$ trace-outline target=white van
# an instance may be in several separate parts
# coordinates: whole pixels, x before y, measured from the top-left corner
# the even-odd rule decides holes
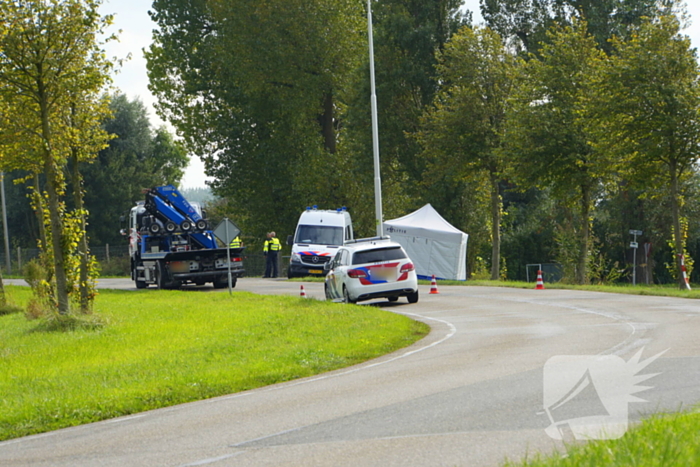
[[[287,272],[288,278],[307,276],[323,276],[327,273],[323,265],[332,259],[340,246],[346,241],[354,239],[351,216],[345,207],[334,210],[318,210],[316,206],[306,208],[300,216],[294,236],[289,235],[287,242],[292,248],[290,262]]]

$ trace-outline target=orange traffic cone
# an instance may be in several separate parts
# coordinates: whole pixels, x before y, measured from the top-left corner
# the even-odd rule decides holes
[[[429,294],[437,294],[439,293],[438,290],[435,275],[432,275],[431,289],[430,290]]]
[[[306,292],[305,291],[304,286],[302,283],[300,290],[300,297],[305,298],[307,298]]]
[[[542,271],[540,270],[538,270],[537,283],[535,289],[538,290],[543,290],[545,289],[542,276]]]

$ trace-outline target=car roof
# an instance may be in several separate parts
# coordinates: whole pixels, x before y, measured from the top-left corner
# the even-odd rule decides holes
[[[353,252],[360,251],[391,247],[402,247],[399,243],[391,241],[387,239],[373,239],[369,240],[359,240],[353,243],[346,243],[343,247]]]

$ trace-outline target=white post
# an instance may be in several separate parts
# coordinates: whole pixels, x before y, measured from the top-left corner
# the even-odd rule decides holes
[[[227,249],[228,283],[229,294],[232,295],[232,286],[231,263],[230,249],[229,230],[229,225],[228,218],[225,218],[225,235],[227,242],[226,249]]]
[[[2,217],[4,238],[5,254],[6,262],[7,274],[11,274],[11,261],[9,243],[9,238],[7,222],[6,205],[4,182],[4,172],[0,172],[0,185],[2,208]]]
[[[375,211],[377,230],[377,236],[383,236],[383,225],[382,202],[380,168],[378,130],[377,113],[377,105],[373,49],[373,36],[372,23],[371,0],[367,0],[368,33],[369,39],[369,53],[370,73],[371,95],[372,136],[373,142],[374,168],[375,207]]]

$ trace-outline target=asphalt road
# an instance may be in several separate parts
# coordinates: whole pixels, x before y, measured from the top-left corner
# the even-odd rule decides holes
[[[498,466],[505,458],[518,459],[538,451],[547,452],[563,446],[544,432],[552,420],[544,409],[548,380],[545,365],[551,357],[567,355],[622,357],[625,362],[634,362],[633,355],[643,348],[642,360],[666,352],[639,373],[657,375],[641,384],[651,388],[636,395],[648,401],[625,404],[631,421],[655,411],[676,410],[700,402],[700,301],[560,290],[528,290],[480,287],[440,287],[438,295],[429,295],[429,286],[422,286],[419,304],[373,302],[393,312],[403,313],[432,325],[431,335],[410,347],[367,363],[329,373],[260,389],[0,443],[0,465],[7,466],[268,466]],[[278,293],[299,294],[300,282],[243,278],[234,289],[266,294]],[[580,392],[581,404],[570,411],[567,419],[588,415],[587,411],[604,397],[598,383],[598,399]],[[308,297],[323,299],[322,283],[304,283]],[[99,287],[134,288],[130,280],[100,280]],[[612,376],[624,387],[624,368],[612,369]]]

